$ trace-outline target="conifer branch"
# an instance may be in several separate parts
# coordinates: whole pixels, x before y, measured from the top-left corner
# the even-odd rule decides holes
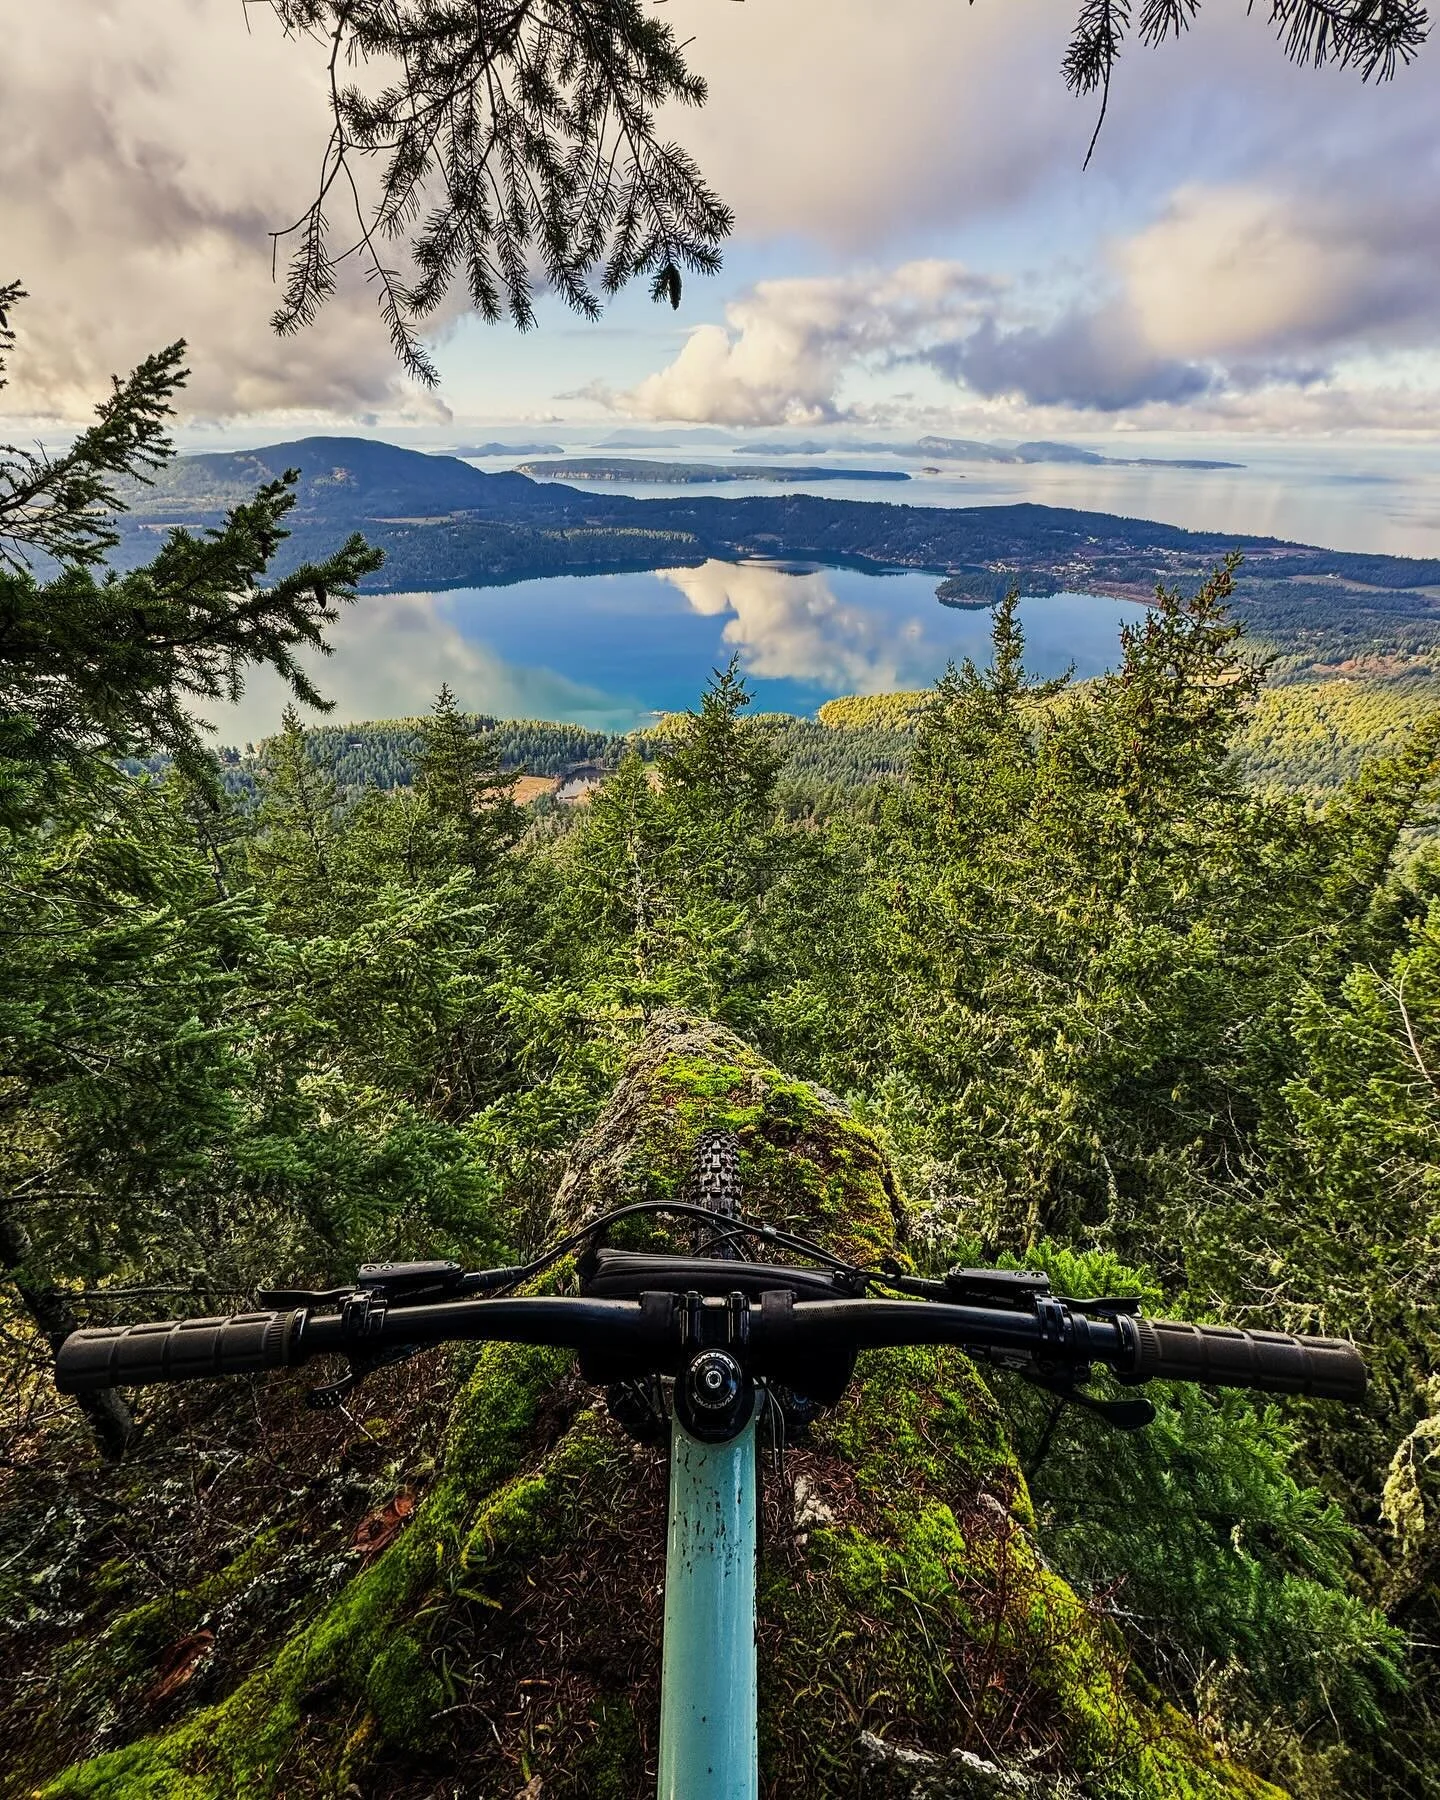
[[[286,284],[272,323],[284,335],[312,323],[335,289],[337,265],[353,255],[366,263],[397,358],[414,378],[432,387],[439,379],[419,336],[458,282],[481,317],[531,327],[537,288],[544,285],[585,318],[634,277],[648,274],[654,299],[679,306],[684,272],[713,273],[734,218],[681,147],[657,137],[656,113],[665,104],[703,105],[706,84],[687,67],[682,44],[634,0],[292,0],[266,0],[288,34],[328,41],[332,127],[311,206],[274,240],[295,239]],[[327,204],[342,181],[351,201],[349,240],[336,249]],[[341,63],[401,71],[371,89],[340,80]],[[367,203],[359,170],[367,164],[378,174],[378,197]],[[387,246],[399,246],[410,273],[398,272]]]
[[[1331,64],[1360,71],[1362,79],[1388,80],[1413,60],[1429,34],[1428,11],[1422,0],[1271,0],[1269,17],[1287,58],[1298,65],[1320,68]],[[1084,0],[1061,68],[1066,86],[1078,96],[1100,93],[1099,113],[1083,164],[1088,167],[1106,117],[1114,71],[1132,21],[1129,0]],[[1198,12],[1200,0],[1142,0],[1137,33],[1142,44],[1152,48],[1187,31]]]

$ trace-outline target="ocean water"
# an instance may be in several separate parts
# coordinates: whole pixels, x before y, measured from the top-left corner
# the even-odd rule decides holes
[[[1105,512],[1200,530],[1275,537],[1340,550],[1426,557],[1440,556],[1440,439],[1288,442],[1153,440],[1112,439],[1092,446],[1113,457],[1233,459],[1240,467],[1205,470],[1158,467],[940,462],[908,454],[880,455],[839,450],[790,456],[744,450],[674,448],[615,453],[576,443],[573,453],[635,456],[692,463],[745,461],[902,470],[912,478],[902,484],[738,482],[679,486],[625,482],[595,484],[592,491],[648,498],[711,495],[729,499],[806,492],[834,499],[954,507],[1025,502]],[[495,457],[471,461],[478,468],[493,473],[531,458]]]
[[[655,572],[544,578],[498,587],[362,597],[332,631],[333,654],[310,663],[322,692],[335,701],[335,723],[411,715],[425,712],[444,681],[466,709],[507,717],[545,718],[622,731],[648,722],[657,713],[693,705],[710,671],[735,656],[755,695],[755,708],[808,714],[831,696],[920,688],[934,681],[951,661],[989,661],[991,614],[943,607],[934,599],[936,576],[907,571],[879,574],[809,564],[710,561],[698,567]],[[1064,593],[1021,603],[1028,662],[1036,675],[1094,675],[1116,663],[1122,624],[1138,620],[1144,608],[1112,597]],[[206,709],[222,744],[250,742],[275,730],[286,698],[277,680],[253,677],[240,704]]]

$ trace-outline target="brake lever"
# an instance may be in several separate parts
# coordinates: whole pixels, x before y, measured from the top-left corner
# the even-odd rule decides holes
[[[314,1309],[339,1306],[356,1291],[353,1287],[338,1287],[328,1290],[318,1291],[301,1289],[267,1288],[257,1290],[255,1296],[257,1307],[278,1310]]]
[[[509,1286],[526,1274],[523,1265],[468,1272],[452,1261],[436,1260],[404,1263],[365,1263],[359,1267],[356,1285],[322,1290],[275,1288],[257,1290],[256,1306],[278,1310],[340,1308],[361,1292],[382,1299],[390,1306],[416,1306],[492,1292]]]
[[[420,1345],[401,1345],[379,1356],[353,1356],[348,1359],[345,1373],[308,1391],[305,1404],[312,1410],[327,1410],[340,1406],[348,1395],[355,1391],[364,1380],[378,1369],[399,1363],[416,1354]]]
[[[1157,1415],[1154,1405],[1147,1398],[1121,1399],[1105,1399],[1085,1392],[1074,1383],[1025,1370],[1019,1370],[1020,1377],[1035,1387],[1055,1396],[1059,1401],[1090,1411],[1115,1429],[1126,1432],[1142,1429],[1154,1422]]]

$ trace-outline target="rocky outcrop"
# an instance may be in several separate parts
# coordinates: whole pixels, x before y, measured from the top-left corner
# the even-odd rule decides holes
[[[960,1749],[944,1755],[893,1745],[867,1731],[857,1740],[863,1768],[863,1792],[866,1800],[1080,1800],[1080,1789],[1064,1775],[1036,1774],[1017,1761],[1003,1764]]]

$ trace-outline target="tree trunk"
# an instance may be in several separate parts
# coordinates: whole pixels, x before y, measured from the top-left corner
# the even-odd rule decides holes
[[[216,1671],[159,1730],[139,1679],[127,1714],[95,1683],[94,1720],[68,1744],[111,1748],[41,1788],[47,1800],[170,1794],[317,1800],[322,1793],[515,1795],[522,1784],[552,1800],[655,1794],[666,1545],[667,1446],[632,1440],[562,1350],[489,1342],[455,1363],[461,1386],[438,1465],[392,1542],[289,1627],[276,1622],[273,1653],[257,1662],[243,1623],[229,1651],[219,1589],[209,1569],[172,1600],[173,1632],[215,1624]],[[1100,1791],[1146,1800],[1285,1800],[1280,1791],[1225,1762],[1141,1683],[1129,1684],[1118,1629],[1046,1566],[1034,1537],[1030,1500],[993,1395],[958,1350],[923,1348],[866,1352],[841,1403],[809,1421],[803,1442],[766,1436],[757,1605],[763,1792],[826,1799],[1001,1795],[1047,1800]],[[834,1096],[785,1074],[719,1024],[667,1011],[654,1016],[606,1105],[574,1147],[553,1205],[556,1232],[627,1201],[675,1199],[706,1131],[736,1136],[745,1214],[813,1235],[853,1262],[904,1254],[905,1204],[883,1146]],[[276,1492],[268,1521],[302,1541],[314,1525],[313,1499]],[[287,1589],[256,1582],[252,1627]],[[95,1654],[120,1655],[124,1621]],[[683,1230],[658,1241],[688,1249]]]

